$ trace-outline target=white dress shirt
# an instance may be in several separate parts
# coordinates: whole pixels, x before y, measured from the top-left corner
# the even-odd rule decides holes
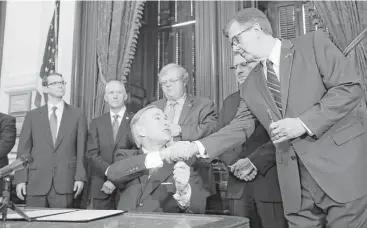
[[[122,121],[122,117],[123,118],[126,111],[126,106],[125,106],[117,113],[112,112],[111,108],[110,110],[111,122],[112,126],[115,119],[114,116],[117,115],[119,115],[118,120],[117,118],[119,125],[119,127]]]
[[[181,113],[187,96],[185,92],[184,94],[181,98],[176,101],[171,101],[167,100],[166,106],[164,111],[165,115],[167,113],[171,103],[173,103],[177,102],[177,103],[174,108],[175,111],[174,116],[172,123],[174,124],[178,124]]]
[[[145,148],[142,147],[142,151],[146,154],[147,154],[145,162],[145,165],[147,169],[151,169],[161,167],[163,166],[163,161],[160,156],[159,151],[153,151],[149,153],[148,152]],[[173,196],[173,197],[178,203],[180,207],[187,207],[190,205],[191,193],[191,187],[189,183],[188,186],[187,190],[185,190],[185,194],[181,195],[176,189],[176,193]],[[148,180],[150,178],[150,174],[149,176]]]
[[[53,104],[49,102],[47,106],[48,106],[48,113],[49,121],[50,121],[52,113],[53,113],[53,107],[57,107],[56,111],[55,112],[57,119],[57,124],[56,137],[57,137],[60,126],[63,113],[64,107],[64,101],[62,101],[57,104]]]

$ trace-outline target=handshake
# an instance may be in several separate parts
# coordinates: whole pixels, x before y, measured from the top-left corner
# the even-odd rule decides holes
[[[180,161],[184,161],[197,154],[198,152],[198,148],[196,144],[188,141],[179,141],[177,142],[171,142],[166,145],[167,147],[161,150],[160,149],[160,153],[161,159],[166,161],[169,163]]]

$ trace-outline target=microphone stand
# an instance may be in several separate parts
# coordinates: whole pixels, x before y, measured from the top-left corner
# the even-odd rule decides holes
[[[8,175],[4,177],[4,185],[2,193],[3,195],[3,199],[1,202],[0,212],[2,215],[2,221],[5,222],[7,221],[7,217],[8,209],[9,208],[16,212],[17,213],[25,219],[30,222],[31,220],[21,209],[12,202],[10,198],[11,194],[12,181],[9,175]]]

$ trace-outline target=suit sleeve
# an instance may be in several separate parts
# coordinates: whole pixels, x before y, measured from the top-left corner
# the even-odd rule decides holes
[[[85,171],[84,161],[86,149],[87,135],[87,121],[85,116],[84,113],[81,113],[80,117],[79,117],[77,133],[77,162],[76,171],[74,179],[76,181],[82,181],[86,182],[87,180],[86,169]]]
[[[276,157],[275,153],[276,151],[275,147],[271,141],[270,141],[259,147],[248,156],[248,157],[255,167],[259,170],[260,174],[265,175],[269,169],[275,166],[276,161]]]
[[[107,169],[111,164],[103,159],[100,154],[100,148],[98,139],[99,139],[97,128],[97,126],[95,120],[92,120],[90,125],[90,129],[88,133],[87,147],[87,151],[86,155],[88,159],[88,161],[92,169],[97,172],[103,177]]]
[[[7,157],[7,155],[12,149],[15,143],[16,137],[16,131],[15,118],[10,116],[5,116],[4,120],[3,120],[1,125],[0,140],[0,160],[5,157]]]
[[[265,175],[269,168],[275,165],[275,147],[272,143],[270,139],[266,130],[260,123],[256,122],[256,128],[254,132],[248,140],[246,144],[244,144],[248,146],[241,152],[240,157],[243,158],[248,158],[259,171],[263,175]]]
[[[244,143],[254,131],[255,125],[255,119],[251,112],[247,106],[244,100],[241,98],[240,104],[234,119],[229,124],[218,131],[205,138],[200,141],[204,147],[207,154],[209,158],[213,159],[228,150]]]
[[[122,160],[116,161],[108,168],[106,175],[108,180],[109,180],[115,184],[119,184],[128,182],[129,181],[133,180],[139,177],[147,170],[145,166],[145,162],[146,154],[142,154],[140,155],[128,157],[127,158]]]
[[[228,98],[226,98],[223,102],[222,108],[221,109],[219,113],[218,122],[216,128],[216,132],[222,128],[226,125],[225,114],[226,109],[228,109],[227,106],[227,102],[226,102]]]
[[[20,135],[19,140],[18,146],[17,157],[18,158],[21,156],[27,156],[31,155],[32,148],[33,148],[32,127],[32,119],[31,114],[32,113],[28,112],[25,117]],[[25,183],[27,183],[28,177],[28,168],[26,168],[15,172],[14,179],[14,184]]]
[[[313,42],[315,55],[317,66],[322,77],[323,84],[327,91],[320,101],[300,115],[301,120],[318,138],[332,126],[344,117],[358,105],[363,96],[363,92],[359,77],[356,73],[352,64],[328,38],[324,33],[316,31]]]
[[[180,140],[185,141],[194,141],[202,138],[214,132],[217,125],[217,114],[215,106],[213,101],[207,101],[203,106],[199,114],[199,123],[183,124],[181,124],[182,135]]]

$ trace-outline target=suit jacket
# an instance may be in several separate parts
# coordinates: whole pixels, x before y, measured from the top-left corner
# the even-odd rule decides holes
[[[15,122],[16,124],[15,118],[9,115],[2,113],[0,113],[0,168],[2,168],[9,164],[8,158],[8,154],[12,149],[15,143],[16,137],[16,127]],[[0,190],[2,190],[3,186],[3,179],[0,179]],[[2,193],[0,193],[1,197]]]
[[[279,184],[277,175],[275,153],[275,148],[271,141],[265,128],[261,124],[257,123],[254,132],[245,143],[230,150],[220,155],[219,159],[227,165],[231,165],[241,158],[249,158],[254,165],[258,169],[259,173],[253,181],[247,182],[242,181],[236,177],[229,171],[230,175],[228,178],[226,197],[230,199],[241,199],[246,192],[246,187],[250,185],[254,193],[254,197],[259,200],[271,202],[282,202],[281,198]],[[238,107],[240,104],[240,92],[238,91],[226,97],[223,103],[223,106],[219,115],[219,122],[217,128],[218,130],[227,125],[232,121],[236,114]]]
[[[176,141],[194,141],[202,138],[209,135],[214,132],[217,124],[217,114],[214,102],[208,99],[201,97],[194,97],[188,95],[186,99],[182,110],[180,116],[178,124],[181,126],[182,132],[182,136],[173,138]],[[166,106],[167,100],[165,99],[161,99],[151,104],[156,106],[160,109],[164,111]]]
[[[90,128],[88,136],[87,149],[86,156],[91,167],[91,177],[90,192],[92,198],[104,199],[110,196],[101,191],[103,184],[107,179],[105,175],[105,171],[114,161],[115,152],[119,149],[130,149],[134,147],[134,143],[131,141],[130,134],[130,121],[133,115],[134,114],[126,110],[121,122],[115,143],[114,143],[110,112],[103,114],[103,115],[92,120],[90,124]],[[119,184],[115,184],[117,188]]]
[[[33,161],[28,168],[19,171],[15,173],[15,184],[23,183],[27,183],[27,195],[45,195],[49,192],[52,182],[57,193],[62,194],[73,194],[74,181],[86,181],[86,173],[84,165],[84,155],[86,150],[87,132],[87,122],[83,110],[69,105],[65,103],[61,121],[55,145],[52,140],[47,105],[41,107],[30,111],[26,115],[20,135],[18,149],[18,156],[25,155],[32,155]]]
[[[270,109],[273,114],[274,121],[286,118],[300,118],[315,136],[305,134],[297,138],[276,145],[276,157],[279,180],[285,211],[289,213],[296,212],[300,209],[301,201],[301,190],[297,158],[298,156],[314,179],[325,193],[337,202],[344,203],[355,200],[367,194],[367,181],[364,177],[367,173],[366,160],[367,136],[366,132],[367,118],[366,103],[359,77],[355,72],[354,67],[320,30],[295,39],[291,41],[284,40],[281,47],[280,66],[280,76],[283,114],[278,110],[272,97],[266,85],[265,78],[261,64],[257,65],[241,87],[241,103],[235,118],[231,124],[201,141],[211,158],[243,142],[250,136],[254,129],[254,123],[253,114],[263,126],[268,127],[271,123],[266,110]]]
[[[193,141],[198,140],[209,135],[214,132],[217,124],[217,114],[214,102],[208,99],[201,97],[194,97],[187,95],[183,108],[181,112],[178,124],[181,126],[182,131],[182,135],[174,138],[174,141]],[[199,159],[194,166],[194,167],[200,174],[207,189],[209,189],[210,178],[209,173],[210,163],[206,161]],[[160,100],[153,102],[152,105],[155,105],[164,112],[166,106],[167,100],[165,99],[160,99]],[[210,192],[215,193],[214,188]]]
[[[191,169],[189,183],[191,187],[191,193],[190,206],[185,209],[181,209],[178,205],[177,201],[173,198],[173,195],[176,191],[173,178],[174,164],[167,164],[165,161],[163,167],[155,169],[150,178],[148,178],[148,171],[145,166],[145,161],[146,155],[140,150],[122,150],[117,153],[118,160],[108,168],[107,175],[108,179],[117,183],[124,183],[125,187],[120,196],[118,207],[118,209],[139,211],[146,212],[164,212],[177,213],[182,212],[191,213],[205,213],[206,199],[209,194],[203,187],[202,181],[199,175]],[[166,185],[161,183],[166,183],[170,182],[174,185]]]

